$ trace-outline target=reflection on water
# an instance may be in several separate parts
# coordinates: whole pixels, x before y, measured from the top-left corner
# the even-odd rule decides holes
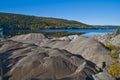
[[[104,33],[111,32],[115,32],[117,30],[113,29],[51,29],[47,30],[36,30],[39,32],[83,32],[87,33],[89,32],[93,32],[102,33],[100,32]]]
[[[58,32],[60,37],[61,33],[63,35],[67,33],[67,34],[70,33],[74,34],[73,33],[75,34],[80,33],[83,35],[81,36],[92,37],[92,36],[97,34],[102,35],[106,33],[113,32],[117,31],[114,29],[51,29],[47,30],[38,30],[34,31],[28,30],[8,30],[2,31],[2,35],[1,36],[5,37],[9,37],[17,35],[25,34],[30,33],[42,33],[40,32],[45,33],[50,33],[52,36],[52,33],[57,33],[56,36],[58,35]],[[84,33],[86,34],[83,34]]]
[[[82,36],[89,37],[93,37],[95,35],[103,35],[107,33],[101,33],[93,32],[89,32],[91,33],[87,33],[80,35]]]
[[[44,32],[77,32],[75,33],[80,32],[86,33],[81,35],[82,36],[89,37],[93,37],[95,35],[103,35],[107,33],[114,32],[116,32],[116,29],[52,29],[48,30],[39,30],[37,31]]]

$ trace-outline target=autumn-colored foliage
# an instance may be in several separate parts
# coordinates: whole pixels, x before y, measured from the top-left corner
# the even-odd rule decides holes
[[[4,30],[32,30],[47,29],[59,29],[63,28],[61,29],[66,28],[94,28],[94,26],[85,24],[77,21],[69,20],[54,18],[40,17],[32,16],[22,15],[16,14],[4,13],[0,13],[0,28],[4,28]]]
[[[108,48],[110,49],[110,53],[109,53],[111,57],[116,58],[118,58],[118,54],[117,49],[115,46],[110,43],[105,43],[104,45]]]
[[[119,56],[118,54],[117,47],[116,47],[110,43],[105,43],[105,46],[110,49],[110,53],[109,53],[111,57],[115,58],[115,61],[110,65],[109,66],[107,69],[108,73],[114,77],[116,77],[120,76],[120,62],[117,60]]]
[[[108,42],[104,44],[107,48],[111,49],[115,49],[116,47],[110,43]]]
[[[118,61],[113,62],[110,66],[109,66],[107,70],[109,71],[107,72],[113,76],[114,77],[116,77],[120,76],[120,62]]]
[[[110,53],[110,56],[114,58],[118,58],[118,54],[116,49],[112,49]]]

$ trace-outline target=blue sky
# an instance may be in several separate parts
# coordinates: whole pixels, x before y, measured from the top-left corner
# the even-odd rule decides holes
[[[0,0],[0,12],[13,13],[22,14],[38,16],[47,17],[61,18],[70,20],[74,20],[88,24],[95,25],[120,25],[120,0]]]

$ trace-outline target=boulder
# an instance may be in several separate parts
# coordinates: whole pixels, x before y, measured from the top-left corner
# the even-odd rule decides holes
[[[40,33],[30,33],[28,34],[18,35],[10,38],[10,40],[22,42],[27,43],[31,43],[38,44],[45,39],[47,39],[47,37]]]
[[[85,79],[87,75],[91,75],[97,73],[98,73],[97,66],[93,63],[92,62],[85,59],[81,56],[76,54],[73,54],[63,49],[54,48],[46,47],[41,47],[34,44],[30,44],[26,43],[18,42],[10,40],[4,40],[6,41],[1,41],[2,45],[1,43],[0,53],[1,52],[0,54],[2,58],[2,62],[4,74],[4,78],[3,80],[7,78],[10,80],[69,80],[85,80]]]
[[[120,34],[110,33],[108,33],[102,36],[98,35],[93,37],[95,39],[103,43],[108,43],[108,42],[116,46],[120,47]]]
[[[112,63],[111,62],[114,60],[108,55],[109,51],[103,44],[93,39],[84,37],[79,37],[79,38],[72,40],[68,45],[64,46],[64,50],[65,49],[75,54],[78,54],[82,56],[86,59],[91,61],[97,65],[97,66],[102,67],[102,63],[105,62],[107,66],[108,65]]]
[[[94,79],[95,80],[117,80],[114,78],[105,71],[104,71],[102,72],[101,72],[97,74],[93,75]]]
[[[53,39],[49,40],[45,40],[42,42],[41,42],[39,46],[44,46],[54,48],[64,49],[74,54],[77,54],[82,56],[86,59],[91,61],[97,65],[97,66],[102,67],[103,62],[107,63],[105,64],[107,65],[112,64],[110,63],[114,60],[108,55],[109,51],[103,44],[98,41],[94,39],[84,37],[80,36],[77,37],[70,40],[61,40],[61,37],[60,39],[56,39],[52,40]]]

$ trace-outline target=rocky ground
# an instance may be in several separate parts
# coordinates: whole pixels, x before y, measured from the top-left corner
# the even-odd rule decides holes
[[[112,33],[108,33],[102,36],[103,35],[97,35],[93,37],[95,39],[103,43],[107,43],[108,42],[116,46],[119,46],[120,48],[120,34]]]
[[[88,38],[76,35],[69,36],[58,38],[49,38],[39,33],[36,34],[34,33],[24,35],[16,36],[6,40],[2,39],[0,41],[0,58],[2,66],[2,68],[1,68],[3,73],[2,76],[3,80],[90,80],[115,80],[105,71],[105,67],[112,63],[113,59],[107,54],[110,52],[108,48],[107,48],[100,42],[94,39],[90,38]],[[103,66],[103,63],[105,63],[105,66]]]
[[[120,63],[120,34],[112,33],[108,33],[102,36],[100,35],[95,35],[93,38],[98,41],[104,44],[107,43],[109,43],[117,47],[118,47],[119,61]]]

